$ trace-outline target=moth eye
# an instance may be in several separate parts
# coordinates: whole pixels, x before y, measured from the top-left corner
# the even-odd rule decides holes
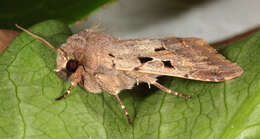
[[[68,61],[66,65],[66,70],[70,72],[75,72],[78,66],[78,61],[74,60],[73,61],[72,59]]]

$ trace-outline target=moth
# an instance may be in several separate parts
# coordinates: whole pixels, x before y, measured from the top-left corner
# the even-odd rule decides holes
[[[191,97],[171,90],[157,82],[157,76],[170,76],[202,81],[213,82],[219,82],[229,80],[239,76],[243,73],[243,69],[236,64],[231,62],[206,43],[203,39],[193,38],[185,38],[171,37],[155,39],[138,39],[120,40],[120,39],[106,34],[97,30],[87,29],[71,36],[67,40],[61,47],[57,48],[41,37],[17,25],[16,26],[20,29],[28,33],[34,37],[40,40],[57,53],[57,66],[55,70],[63,80],[70,81],[70,86],[64,94],[55,100],[60,100],[68,96],[71,92],[73,86],[78,85],[88,91],[94,93],[99,93],[105,91],[114,96],[120,105],[124,113],[128,120],[129,125],[132,126],[132,122],[128,113],[124,105],[118,95],[122,89],[130,89],[136,84],[143,81],[149,85],[153,85],[165,92],[171,94],[187,99]]]

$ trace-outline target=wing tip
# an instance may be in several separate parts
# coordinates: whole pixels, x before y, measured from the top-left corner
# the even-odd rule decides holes
[[[222,82],[236,78],[242,75],[244,71],[243,70],[241,67],[235,64],[233,65],[232,63],[232,66],[225,67],[218,71],[213,71],[209,70],[206,72],[204,71],[198,72],[192,76],[191,75],[190,79],[203,81],[210,82]]]
[[[244,73],[244,71],[240,66],[236,65],[233,67],[233,68],[225,72],[224,72],[220,74],[222,75],[217,78],[213,78],[213,80],[211,81],[216,82],[221,82],[229,80],[231,80],[240,76]]]
[[[240,66],[236,65],[235,69],[230,72],[232,73],[229,73],[229,76],[224,77],[225,82],[226,80],[230,80],[236,78],[240,76],[244,73],[244,71]]]

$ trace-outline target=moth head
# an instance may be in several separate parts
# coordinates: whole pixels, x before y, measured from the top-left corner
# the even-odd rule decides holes
[[[59,58],[58,56],[57,61],[57,68],[55,70],[58,74],[63,80],[68,80],[71,75],[75,72],[76,72],[77,69],[79,65],[79,62],[77,60],[73,59],[65,60],[63,58]]]
[[[59,48],[57,48],[65,51],[63,52],[67,52],[65,57],[63,53],[58,53],[57,56],[56,63],[57,65],[55,70],[54,71],[58,73],[61,78],[65,80],[68,80],[71,75],[72,74],[76,71],[79,65],[79,61],[78,61],[77,57],[76,57],[71,53],[69,52],[72,52],[67,49],[66,48],[67,44],[66,43],[64,44]]]

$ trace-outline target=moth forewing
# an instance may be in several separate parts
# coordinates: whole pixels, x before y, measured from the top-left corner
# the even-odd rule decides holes
[[[70,81],[70,86],[64,94],[55,100],[60,100],[68,96],[74,86],[78,85],[87,90],[93,93],[99,93],[104,90],[115,96],[128,120],[129,125],[132,126],[132,122],[129,115],[124,105],[121,101],[118,95],[122,89],[131,89],[136,83],[143,82],[154,85],[163,91],[187,99],[191,97],[171,90],[162,85],[157,82],[157,77],[161,75],[171,76],[204,81],[212,81],[217,82],[231,79],[241,75],[243,71],[239,66],[229,61],[219,54],[202,39],[190,38],[181,38],[171,37],[159,39],[143,39],[121,40],[101,32],[87,29],[68,38],[66,43],[57,49],[44,39],[38,35],[34,34],[23,28],[17,25],[18,28],[28,33],[46,44],[57,53],[57,66],[56,71],[62,79]]]
[[[169,38],[156,39],[157,42],[155,46],[150,44],[156,41],[153,39],[144,39],[142,43],[140,39],[136,40],[138,42],[135,46],[133,42],[127,48],[138,52],[147,50],[146,53],[141,53],[137,56],[129,54],[125,58],[119,57],[120,63],[130,63],[127,65],[118,64],[116,67],[119,70],[129,71],[133,71],[149,74],[164,75],[190,79],[203,81],[207,81],[218,82],[232,79],[241,75],[243,72],[242,68],[226,59],[223,55],[218,54],[216,50],[208,45],[203,39],[191,38],[185,38],[167,37]],[[130,44],[128,40],[124,45]],[[129,65],[136,65],[133,67],[129,67]],[[133,58],[132,62],[128,60]],[[140,61],[137,64],[136,61]],[[142,44],[140,48],[140,44]]]

